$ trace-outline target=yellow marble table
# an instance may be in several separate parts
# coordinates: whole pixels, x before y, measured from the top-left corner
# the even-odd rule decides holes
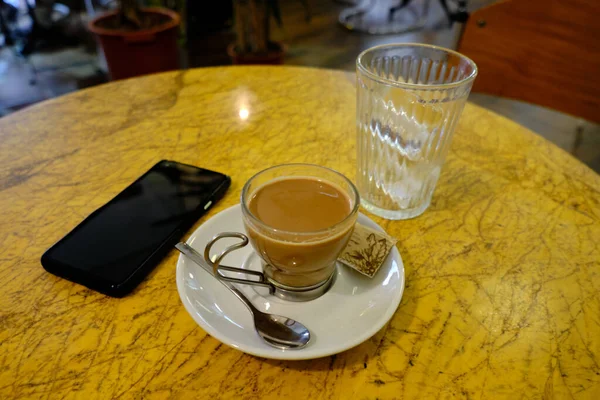
[[[40,255],[92,211],[103,204],[159,160],[167,158],[229,173],[234,180],[228,194],[196,227],[215,213],[238,202],[242,184],[254,173],[271,165],[289,162],[307,162],[328,166],[353,177],[355,160],[355,75],[335,71],[280,67],[228,67],[175,72],[108,84],[52,100],[0,119],[0,398],[106,399],[110,398],[253,399],[421,399],[425,398],[512,399],[600,399],[600,177],[557,147],[509,120],[470,104],[465,108],[430,208],[420,217],[407,221],[375,220],[397,238],[406,269],[407,284],[402,302],[391,322],[374,337],[352,350],[327,358],[298,362],[273,361],[251,357],[224,345],[207,335],[182,308],[175,285],[176,251],[172,252],[131,296],[121,299],[109,298],[46,273],[40,265]]]

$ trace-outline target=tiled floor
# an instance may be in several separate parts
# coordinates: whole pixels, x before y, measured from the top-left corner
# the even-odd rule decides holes
[[[282,1],[283,28],[273,27],[273,39],[285,42],[287,46],[286,64],[353,70],[357,54],[364,49],[379,44],[394,42],[423,42],[452,48],[459,34],[458,26],[450,29],[437,1],[431,0],[429,16],[424,30],[397,35],[376,36],[351,32],[338,25],[338,13],[346,7],[331,0],[309,1],[312,17],[310,23],[305,20],[305,10],[300,1]],[[27,63],[11,50],[3,47],[0,51],[0,115],[16,110],[31,104],[85,87],[106,82],[106,76],[99,69],[97,55],[87,53],[83,48],[67,49],[51,53],[33,55]],[[474,93],[469,100],[499,113],[540,134],[583,161],[596,171],[600,173],[600,125],[584,121],[574,117],[530,104]],[[231,32],[220,32],[190,41],[186,52],[189,65],[193,67],[224,64],[228,63],[224,44],[232,41]],[[473,0],[469,3],[472,10],[491,2],[490,0]],[[35,85],[30,83],[33,77],[32,64],[37,70]]]
[[[94,54],[86,53],[83,48],[73,48],[47,53],[33,54],[28,61],[19,56],[10,48],[1,48],[0,53],[0,115],[13,111],[32,104],[86,87],[106,82],[106,75],[98,69],[98,57]]]

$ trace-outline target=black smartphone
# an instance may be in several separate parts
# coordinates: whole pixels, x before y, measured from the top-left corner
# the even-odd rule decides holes
[[[230,185],[231,179],[223,174],[163,159],[109,202],[94,212],[63,238],[43,254],[41,261],[43,267],[49,272],[113,297],[122,297],[132,291],[172,248],[183,235],[204,213],[222,197]]]

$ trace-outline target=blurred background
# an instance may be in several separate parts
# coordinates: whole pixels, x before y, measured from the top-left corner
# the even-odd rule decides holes
[[[600,0],[511,0],[499,2],[489,0],[119,0],[0,0],[0,117],[41,101],[106,82],[166,70],[237,64],[284,64],[354,71],[356,57],[363,50],[379,44],[399,42],[428,43],[459,50],[476,61],[480,70],[470,101],[504,115],[542,135],[600,172],[600,40]]]

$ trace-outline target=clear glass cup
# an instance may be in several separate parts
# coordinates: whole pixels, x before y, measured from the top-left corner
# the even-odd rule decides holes
[[[429,205],[458,120],[461,114],[477,73],[477,67],[473,61],[457,52],[436,46],[419,44],[389,44],[371,48],[361,53],[357,59],[357,187],[360,193],[362,205],[372,213],[388,219],[408,219],[422,214]]]
[[[335,171],[322,166],[307,164],[287,164],[269,168],[258,173],[248,180],[242,191],[241,199],[244,227],[253,247],[263,261],[263,270],[268,280],[277,287],[288,290],[305,291],[314,289],[329,282],[335,270],[335,261],[350,239],[357,218],[360,201],[358,191],[349,179]],[[276,179],[298,177],[316,179],[333,185],[348,197],[350,210],[347,216],[340,222],[327,228],[312,232],[277,229],[265,223],[250,211],[249,203],[258,189]]]

